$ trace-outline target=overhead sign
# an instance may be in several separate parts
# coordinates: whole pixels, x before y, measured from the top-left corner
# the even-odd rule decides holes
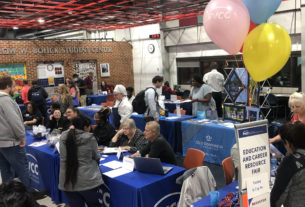
[[[249,206],[256,207],[266,207],[270,206],[270,189],[269,185],[270,177],[270,154],[268,136],[267,123],[267,119],[262,121],[258,121],[235,125],[237,144],[239,150],[240,164],[239,189],[242,196],[243,202],[241,202],[243,207]],[[247,203],[245,199],[248,201]]]

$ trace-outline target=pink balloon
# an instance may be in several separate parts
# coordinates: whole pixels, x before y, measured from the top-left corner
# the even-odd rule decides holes
[[[229,53],[233,55],[239,52],[248,33],[249,29],[250,22],[250,18],[248,10],[241,0],[211,0],[208,4],[204,12],[203,21],[206,32],[211,40],[217,45]]]

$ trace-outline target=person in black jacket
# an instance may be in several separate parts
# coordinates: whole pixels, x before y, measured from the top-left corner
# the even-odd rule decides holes
[[[39,110],[37,109],[35,104],[31,102],[26,105],[26,110],[23,114],[23,117],[24,125],[30,126],[32,127],[34,125],[38,125],[42,123],[42,116]]]
[[[151,121],[146,124],[144,134],[145,134],[145,138],[149,141],[147,145],[140,152],[141,156],[145,157],[156,158],[160,158],[161,162],[163,162],[175,165],[177,164],[177,162],[175,154],[173,150],[169,144],[163,137],[160,133],[160,126],[158,122],[154,121]],[[137,152],[129,157],[134,157],[139,155],[138,154]]]
[[[67,119],[65,118],[67,117],[62,116],[60,109],[55,109],[53,113],[50,117],[50,121],[48,123],[47,128],[50,128],[50,131],[53,131],[55,129],[59,129],[60,131],[64,131],[68,129],[70,124],[69,120]]]
[[[32,86],[29,90],[28,95],[28,100],[34,103],[37,107],[41,113],[44,118],[48,117],[47,116],[46,98],[48,98],[48,94],[44,88],[39,85],[38,84],[38,80],[32,80]]]
[[[110,108],[106,107],[103,108],[95,114],[94,119],[97,125],[93,131],[94,134],[97,140],[99,146],[100,145],[109,146],[110,140],[111,142],[112,137],[114,137],[116,133],[114,128],[108,121],[108,117],[109,117],[111,112]]]

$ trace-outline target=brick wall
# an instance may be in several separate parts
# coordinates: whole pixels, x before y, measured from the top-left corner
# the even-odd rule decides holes
[[[64,62],[64,69],[65,77],[72,77],[73,72],[73,62],[79,60],[96,60],[97,64],[98,87],[100,88],[101,81],[103,80],[109,83],[118,84],[122,84],[126,86],[134,86],[134,79],[132,57],[132,50],[131,45],[125,42],[109,42],[87,41],[15,41],[0,41],[0,64],[21,63],[25,64],[27,69],[28,79],[32,80],[37,78],[37,74],[36,67],[38,62],[51,61]],[[36,54],[33,52],[34,48],[75,48],[88,48],[88,53],[74,53]],[[100,63],[109,63],[110,69],[110,77],[100,77]],[[104,47],[112,48],[112,52],[103,52],[93,53],[91,48],[101,48]],[[3,48],[16,48],[16,54],[4,54]],[[20,51],[24,48],[27,48],[27,53],[23,55]]]

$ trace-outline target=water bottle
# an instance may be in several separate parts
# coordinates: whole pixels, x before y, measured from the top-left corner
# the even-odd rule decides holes
[[[270,161],[271,169],[271,177],[275,177],[278,166],[277,163],[277,159],[274,153],[272,153],[272,156]]]
[[[177,103],[176,106],[177,116],[180,117],[181,117],[181,114],[180,103]]]

